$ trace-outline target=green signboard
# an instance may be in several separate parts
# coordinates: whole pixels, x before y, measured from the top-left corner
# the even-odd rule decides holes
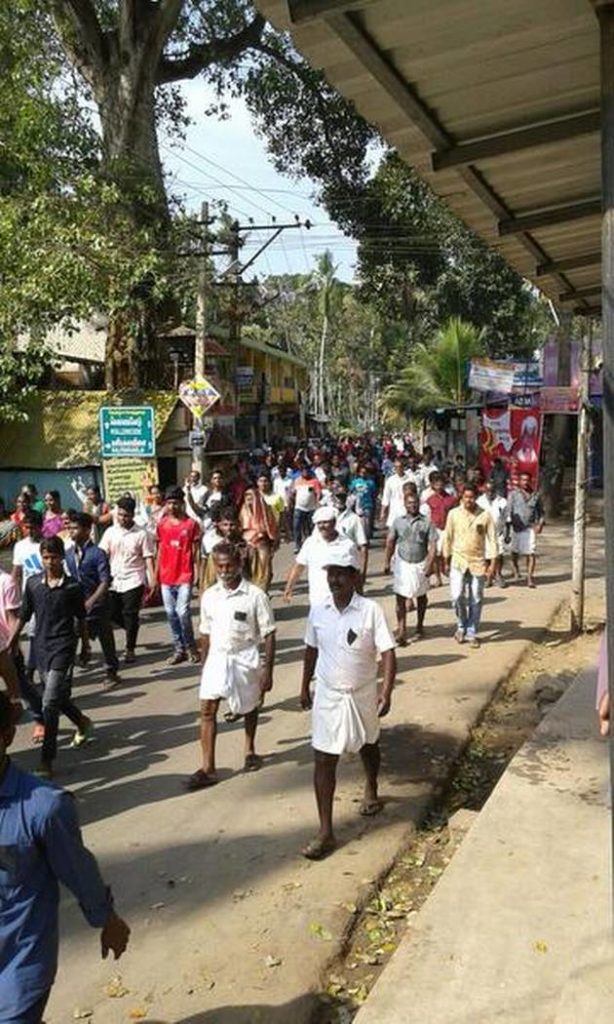
[[[128,407],[124,406],[108,406],[100,408],[100,433],[102,458],[151,458],[155,456],[155,433],[154,410],[151,406]]]

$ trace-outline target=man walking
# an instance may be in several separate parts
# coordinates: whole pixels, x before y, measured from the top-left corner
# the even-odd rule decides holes
[[[404,495],[406,514],[393,522],[386,539],[384,572],[388,574],[391,570],[391,561],[394,554],[394,590],[396,601],[397,631],[396,638],[399,646],[405,646],[407,639],[407,612],[417,606],[416,638],[424,637],[424,620],[428,603],[429,579],[436,555],[437,536],[435,528],[419,510],[419,498],[408,488]]]
[[[130,928],[115,912],[111,891],[102,879],[95,859],[83,844],[72,794],[40,781],[16,767],[6,755],[15,735],[15,710],[4,693],[0,694],[0,1024],[40,1024],[57,969],[58,953],[59,881],[75,895],[88,924],[100,930],[101,953],[104,959],[111,949],[117,961],[128,945]]]
[[[494,582],[503,589],[507,586],[502,574],[503,570],[504,548],[508,526],[508,500],[497,492],[494,480],[492,478],[484,482],[484,490],[477,500],[477,506],[489,512],[492,518],[495,529],[497,552],[494,564]]]
[[[71,699],[72,680],[77,641],[74,622],[78,622],[81,638],[87,643],[86,609],[81,588],[77,580],[65,574],[63,566],[65,553],[63,542],[57,536],[41,541],[42,574],[29,577],[24,591],[20,613],[12,631],[11,646],[15,646],[22,628],[35,614],[36,618],[36,632],[34,640],[37,664],[44,686],[43,696],[37,711],[42,711],[44,728],[39,775],[51,778],[57,749],[57,736],[60,712],[64,713],[77,727],[72,743],[76,747],[83,745],[92,733],[93,723],[79,709]]]
[[[526,557],[528,587],[535,588],[536,546],[536,536],[542,533],[545,521],[543,506],[538,492],[533,490],[531,484],[531,475],[525,471],[519,474],[519,487],[510,492],[508,502],[508,522],[512,532],[512,559],[515,579],[520,579],[519,560],[520,555]]]
[[[116,524],[106,531],[99,545],[109,558],[112,580],[110,597],[111,607],[111,619],[123,627],[126,635],[125,665],[134,664],[136,657],[135,652],[140,622],[140,611],[146,582],[152,590],[155,585],[154,543],[150,532],[134,523],[136,504],[134,498],[126,497],[118,500],[116,508]]]
[[[90,640],[97,638],[100,643],[106,666],[105,690],[110,690],[121,682],[118,672],[119,665],[110,615],[109,590],[111,577],[108,560],[104,550],[91,540],[94,522],[92,516],[86,512],[76,513],[71,517],[69,530],[73,544],[65,553],[66,566],[71,576],[79,582],[83,594],[87,619],[88,633],[87,643],[83,644],[81,654],[81,664],[86,665],[90,657]]]
[[[456,494],[446,493],[443,476],[438,472],[432,472],[429,479],[431,493],[425,498],[423,508],[426,512],[436,533],[437,543],[437,550],[435,562],[435,570],[438,586],[442,586],[443,560],[442,552],[443,542],[443,536],[449,512],[459,503]]]
[[[337,512],[336,529],[339,534],[350,539],[357,547],[361,562],[361,580],[363,587],[366,580],[369,550],[367,537],[363,522],[363,518],[354,511],[348,507],[348,492],[342,489],[334,493],[333,506]]]
[[[304,710],[312,707],[312,745],[314,749],[314,785],[320,823],[319,833],[302,851],[306,858],[318,861],[336,848],[332,817],[338,759],[345,752],[360,752],[365,776],[365,787],[360,813],[365,816],[375,815],[383,808],[378,791],[380,718],[388,714],[396,669],[395,645],[379,604],[357,594],[358,573],[350,552],[333,552],[326,568],[330,595],[323,603],[311,609],[306,631],[303,673],[300,701]],[[377,682],[377,655],[381,656],[383,677],[379,688]],[[315,691],[312,699],[310,685],[315,673]]]
[[[443,555],[450,579],[450,593],[457,620],[455,638],[459,644],[467,639],[471,648],[478,648],[480,644],[477,634],[480,622],[485,577],[492,578],[497,550],[494,525],[490,513],[477,506],[475,485],[466,483],[463,487],[460,506],[451,510],[448,516],[443,541]]]
[[[309,601],[311,608],[330,597],[327,575],[325,567],[333,557],[337,557],[341,552],[348,553],[357,569],[359,568],[359,557],[357,548],[353,541],[339,533],[336,528],[336,510],[331,506],[321,506],[314,515],[314,532],[303,544],[296,558],[295,564],[289,572],[283,599],[289,602],[292,598],[296,583],[306,567],[308,575]]]
[[[404,506],[403,489],[405,484],[409,482],[415,482],[413,474],[406,473],[404,460],[402,456],[397,456],[394,461],[394,472],[385,481],[382,499],[380,525],[390,528],[395,519],[403,515],[405,510]]]
[[[218,582],[204,592],[201,599],[200,636],[202,671],[200,687],[202,765],[187,781],[187,790],[197,790],[209,787],[217,782],[215,755],[219,702],[225,698],[232,716],[244,716],[245,736],[244,771],[257,771],[263,764],[256,751],[255,744],[259,707],[265,694],[272,689],[275,651],[276,628],[269,598],[263,590],[242,577],[240,552],[225,540],[213,549],[212,555]],[[264,643],[264,668],[260,664],[259,645]]]
[[[166,515],[159,521],[157,529],[158,549],[156,576],[161,586],[163,602],[173,640],[174,652],[166,663],[175,666],[187,660],[195,664],[199,660],[195,645],[190,605],[193,584],[197,582],[200,532],[199,525],[185,514],[183,491],[178,487],[171,487],[165,492]]]
[[[295,551],[297,555],[303,542],[311,533],[313,522],[313,516],[319,502],[321,494],[321,486],[320,482],[307,464],[303,464],[298,475],[294,480],[289,496],[293,509],[293,534]]]

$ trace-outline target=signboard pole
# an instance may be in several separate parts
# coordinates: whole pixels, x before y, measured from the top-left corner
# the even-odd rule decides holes
[[[209,205],[204,201],[201,205],[201,240],[202,246],[198,273],[196,315],[195,357],[194,368],[195,375],[206,376],[206,351],[208,280],[208,243]],[[200,472],[202,481],[207,470],[204,445],[198,446],[192,445],[192,468]],[[201,420],[194,415],[196,428],[201,426]]]
[[[586,535],[586,511],[588,475],[589,418],[588,414],[591,355],[592,345],[592,323],[589,319],[587,332],[583,334],[581,343],[580,380],[580,406],[578,420],[573,533],[572,556],[572,582],[570,608],[572,634],[582,633],[584,623]]]

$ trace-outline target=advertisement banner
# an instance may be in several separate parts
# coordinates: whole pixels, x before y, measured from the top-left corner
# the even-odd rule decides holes
[[[192,380],[182,382],[179,388],[179,398],[188,408],[196,419],[200,419],[220,398],[220,394],[211,381],[200,375],[196,375]]]
[[[158,482],[156,460],[140,458],[124,458],[103,459],[103,468],[104,490],[106,500],[111,504],[115,504],[118,499],[127,493],[131,494],[135,499],[138,506],[146,500],[149,486]]]
[[[515,370],[514,364],[502,362],[498,362],[484,358],[475,358],[471,360],[469,374],[469,387],[477,391],[509,393],[513,389]]]
[[[538,481],[542,418],[540,409],[535,407],[528,409],[509,407],[507,409],[487,408],[482,411],[482,425],[480,435],[480,450],[479,461],[486,478],[490,476],[494,460],[498,457],[509,472],[512,485],[516,484],[520,472],[527,472],[531,474],[532,485],[536,486]]]
[[[540,405],[542,414],[577,414],[579,407],[579,396],[577,387],[545,387],[541,390]]]

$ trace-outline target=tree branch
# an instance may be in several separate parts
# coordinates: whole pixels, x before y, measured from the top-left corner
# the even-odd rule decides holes
[[[93,85],[93,79],[104,70],[108,54],[105,38],[92,0],[51,0],[51,9],[52,17],[62,45],[69,59],[89,83]]]
[[[201,45],[192,45],[183,57],[173,58],[162,58],[159,63],[156,79],[157,84],[166,84],[184,79],[194,78],[203,70],[213,64],[233,59],[250,47],[257,47],[260,42],[265,25],[265,19],[258,13],[252,21],[238,32],[223,39],[216,39]]]

